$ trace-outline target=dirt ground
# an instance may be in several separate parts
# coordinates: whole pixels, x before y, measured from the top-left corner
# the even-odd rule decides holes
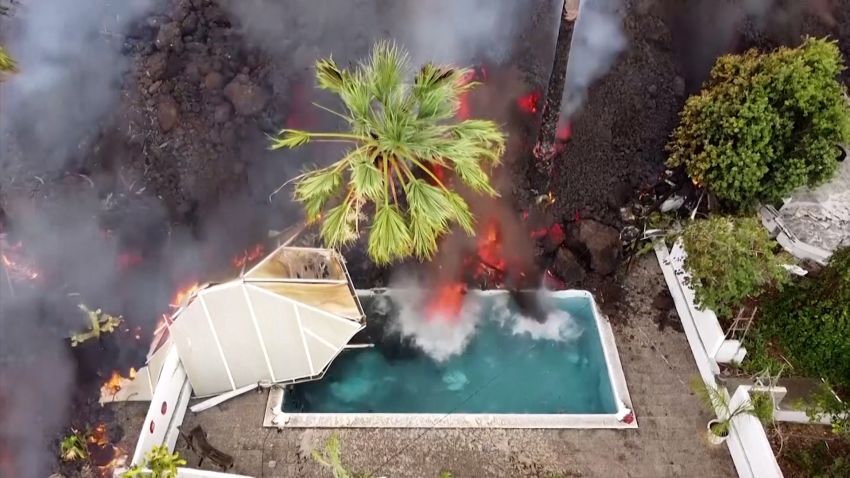
[[[266,477],[325,477],[331,474],[310,459],[311,450],[322,445],[332,433],[338,433],[342,444],[342,460],[355,471],[375,472],[375,476],[402,477],[437,477],[441,471],[451,471],[455,477],[635,477],[736,476],[726,446],[713,447],[704,440],[705,424],[709,418],[689,388],[690,379],[698,373],[684,335],[669,327],[662,331],[653,318],[658,312],[652,300],[665,288],[655,257],[649,254],[634,264],[625,281],[625,295],[618,313],[627,316],[628,326],[614,326],[617,344],[639,426],[638,430],[527,430],[473,429],[453,430],[401,429],[285,430],[281,432],[261,428],[266,399],[266,394],[249,394],[197,415],[187,414],[183,427],[188,430],[200,423],[207,430],[210,443],[235,457],[236,463],[233,472]],[[115,405],[116,420],[125,430],[126,446],[131,450],[147,404]],[[180,439],[176,448],[195,467],[198,459]],[[615,324],[627,320],[611,317]]]

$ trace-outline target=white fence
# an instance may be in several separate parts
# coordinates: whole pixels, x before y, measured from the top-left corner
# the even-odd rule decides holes
[[[718,363],[739,362],[744,358],[746,351],[737,340],[727,340],[715,314],[710,310],[700,311],[695,306],[693,289],[686,284],[687,278],[683,265],[686,254],[680,240],[669,252],[663,241],[657,241],[655,245],[655,252],[676,307],[701,377],[706,386],[717,387],[715,376],[719,371]],[[782,478],[782,474],[762,425],[754,416],[746,414],[734,417],[731,421],[730,434],[726,442],[739,476],[743,478]],[[749,386],[741,386],[734,391],[729,401],[731,410],[750,399]],[[725,388],[720,391],[725,394]]]

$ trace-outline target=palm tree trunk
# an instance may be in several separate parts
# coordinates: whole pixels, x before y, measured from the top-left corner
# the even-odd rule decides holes
[[[541,124],[536,144],[534,148],[534,156],[536,160],[536,169],[548,179],[551,174],[553,160],[557,152],[556,145],[556,136],[565,82],[566,71],[573,30],[573,24],[568,15],[568,0],[564,0],[558,36],[555,51],[553,65],[550,76],[541,118]]]

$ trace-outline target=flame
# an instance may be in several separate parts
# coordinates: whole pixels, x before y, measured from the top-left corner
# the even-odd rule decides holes
[[[9,245],[0,236],[0,261],[5,268],[10,278],[21,279],[32,281],[40,278],[40,273],[31,266],[27,264],[19,257],[23,255],[23,247],[20,241],[13,245]]]
[[[495,272],[501,275],[505,272],[506,262],[503,255],[501,226],[498,220],[492,218],[486,222],[484,231],[479,236],[477,244],[477,254],[479,261],[477,268],[476,277],[489,277]]]
[[[251,248],[247,249],[241,254],[236,256],[231,259],[231,263],[234,268],[241,269],[245,267],[248,264],[261,258],[265,253],[265,246],[262,244],[257,244]]]
[[[456,318],[460,314],[467,288],[465,284],[461,282],[453,282],[438,286],[432,298],[428,303],[426,307],[426,319],[431,320],[438,318],[446,319],[450,320]]]
[[[170,306],[175,309],[180,308],[184,301],[189,297],[199,290],[199,284],[196,280],[187,285],[179,288],[173,297],[170,303]]]
[[[88,444],[100,446],[104,446],[109,444],[107,430],[105,424],[101,422],[96,425],[89,435],[87,439]],[[114,375],[118,374],[114,371]]]
[[[520,110],[528,114],[536,114],[539,110],[539,104],[541,96],[538,91],[533,91],[517,99],[517,105]]]
[[[122,376],[120,372],[116,370],[112,372],[110,378],[101,386],[102,395],[116,395],[122,388],[123,382],[126,381],[135,379],[137,372],[135,368],[131,367],[126,378]]]
[[[110,442],[106,426],[102,421],[92,429],[87,438],[87,447],[92,464],[94,465],[98,476],[104,478],[112,476],[115,469],[122,467],[126,464],[127,453],[121,448],[116,446]]]

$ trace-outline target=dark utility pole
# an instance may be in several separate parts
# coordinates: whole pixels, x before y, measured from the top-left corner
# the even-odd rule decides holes
[[[556,154],[556,134],[564,89],[566,72],[573,29],[573,22],[577,13],[576,9],[578,2],[573,0],[564,0],[554,58],[542,112],[541,123],[537,141],[533,151],[536,162],[537,170],[548,179],[551,174],[553,161]]]

